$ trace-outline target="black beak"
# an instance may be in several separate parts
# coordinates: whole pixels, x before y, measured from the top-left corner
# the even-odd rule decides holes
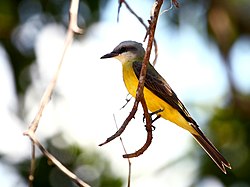
[[[119,55],[118,53],[112,51],[111,53],[106,54],[99,59],[111,58]]]

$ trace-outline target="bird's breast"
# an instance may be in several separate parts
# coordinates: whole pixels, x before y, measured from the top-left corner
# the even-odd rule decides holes
[[[136,96],[136,92],[138,84],[138,80],[136,76],[132,67],[132,63],[126,63],[128,64],[123,64],[123,79],[126,87],[129,93],[134,97]]]
[[[198,133],[192,128],[192,127],[179,112],[166,102],[157,96],[155,94],[145,87],[144,88],[144,95],[148,109],[152,112],[154,112],[160,109],[164,111],[160,113],[162,118],[163,118],[172,122],[185,129],[194,134]],[[136,92],[138,85],[138,80],[135,74],[133,69],[132,64],[127,63],[123,64],[123,79],[126,87],[129,93],[134,97],[136,97]]]

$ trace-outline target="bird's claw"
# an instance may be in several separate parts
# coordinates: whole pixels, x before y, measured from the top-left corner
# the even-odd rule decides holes
[[[152,130],[153,132],[156,128],[156,127],[152,125],[155,121],[161,117],[161,115],[157,113],[159,113],[163,111],[163,109],[160,109],[151,113],[149,113],[150,118],[151,122]],[[153,119],[152,120],[152,116],[156,114],[157,116]],[[143,122],[145,122],[145,113],[143,117]],[[145,126],[146,128],[146,125]]]

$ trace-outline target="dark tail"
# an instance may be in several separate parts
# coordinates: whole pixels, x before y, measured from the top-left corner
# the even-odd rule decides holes
[[[192,134],[194,138],[200,145],[210,157],[222,171],[223,172],[226,174],[227,173],[225,167],[231,169],[230,163],[225,159],[211,142],[207,139],[203,133],[199,128],[195,128],[199,135]]]

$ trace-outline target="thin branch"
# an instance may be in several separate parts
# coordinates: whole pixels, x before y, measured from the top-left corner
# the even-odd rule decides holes
[[[126,103],[119,109],[121,110],[126,107],[126,106],[130,101],[132,98],[131,94],[129,98],[128,99],[129,93],[126,98]]]
[[[155,57],[152,63],[153,66],[155,66],[158,58],[158,46],[156,41],[154,38],[154,47]]]
[[[127,187],[130,187],[131,175],[131,162],[129,158],[127,158],[129,168],[128,179],[128,183]],[[127,153],[125,146],[121,137],[121,135],[119,138],[122,145],[123,149],[125,153],[126,155]],[[118,127],[114,113],[113,116],[116,126],[116,127],[118,131]]]
[[[130,113],[123,123],[121,127],[117,130],[117,132],[108,138],[107,137],[106,141],[98,145],[101,146],[102,146],[113,140],[121,135],[125,129],[128,124],[134,116],[137,110],[139,102],[137,99],[134,103],[133,107]]]
[[[154,36],[158,18],[161,6],[162,6],[163,0],[156,0],[153,7],[154,7],[153,15],[151,16],[151,20],[148,22],[150,23],[148,32],[149,36],[148,43],[146,50],[145,56],[144,57],[142,66],[139,79],[138,87],[136,93],[136,98],[132,109],[130,113],[120,128],[121,129],[118,129],[116,133],[110,137],[104,142],[99,145],[100,146],[101,146],[111,141],[121,135],[130,121],[134,116],[138,108],[138,105],[144,97],[143,95],[143,91],[145,80],[147,68],[147,64],[148,65],[151,52],[152,46],[154,40]],[[145,116],[149,115],[147,110],[143,112],[145,112]],[[145,103],[146,102],[142,102],[143,104],[144,105]],[[147,107],[146,106],[142,106],[145,107]]]
[[[144,23],[143,19],[136,14],[129,5],[126,1],[127,0],[119,0],[118,12],[117,21],[119,21],[119,15],[120,9],[122,5],[122,3],[125,4],[126,8],[130,11],[130,13],[134,15],[143,26],[145,27],[146,31],[148,31],[148,26]],[[156,40],[154,38],[154,47],[155,57],[152,64],[153,64],[154,67],[157,61],[158,55],[158,48]]]
[[[148,27],[144,22],[143,19],[136,14],[125,0],[123,0],[119,2],[122,3],[120,4],[124,3],[126,7],[130,12],[132,14],[137,18],[140,23],[144,26],[147,31]]]
[[[71,30],[73,31],[72,34],[74,33],[83,34],[84,30],[78,27],[77,21],[78,11],[79,4],[79,0],[71,0],[71,5],[69,11],[70,20],[69,25],[68,31]]]
[[[47,158],[51,160],[52,163],[56,165],[59,169],[71,179],[79,186],[82,187],[89,187],[91,186],[84,182],[80,179],[73,173],[69,170],[51,154],[47,151],[45,147],[42,146],[42,145],[37,139],[35,135],[32,131],[29,131],[28,134],[26,134],[32,141],[41,151]]]
[[[78,27],[77,24],[77,20],[78,10],[79,0],[72,0],[69,12],[70,19],[66,37],[64,45],[64,47],[61,58],[55,73],[52,79],[46,89],[41,99],[38,111],[35,117],[31,123],[27,131],[26,130],[23,134],[27,136],[31,139],[32,143],[32,155],[29,178],[29,186],[32,187],[33,179],[34,181],[35,161],[35,144],[39,147],[44,154],[46,156],[51,159],[51,160],[54,164],[58,166],[59,169],[72,179],[80,186],[84,186],[88,187],[90,185],[88,185],[79,179],[73,174],[69,171],[57,160],[51,155],[48,152],[38,141],[35,136],[35,133],[37,129],[44,110],[50,100],[58,78],[65,55],[71,45],[71,44],[73,40],[74,33],[79,33],[79,34],[83,33],[83,30]]]
[[[128,183],[127,187],[130,187],[131,179],[131,167],[132,169],[130,159],[128,158],[129,169],[128,178]]]
[[[176,0],[172,0],[172,1],[176,8],[177,8],[181,7],[179,6],[179,2]]]
[[[126,158],[136,157],[142,154],[148,148],[152,141],[152,128],[151,119],[148,113],[148,111],[143,92],[145,80],[146,76],[147,66],[149,62],[151,52],[154,39],[154,36],[160,10],[161,7],[163,3],[163,0],[156,0],[153,6],[152,11],[151,20],[148,22],[150,23],[148,33],[148,37],[149,37],[145,55],[144,57],[142,66],[139,79],[139,84],[137,89],[136,100],[136,101],[140,101],[143,107],[145,118],[146,116],[146,120],[147,138],[146,143],[137,151],[134,153],[129,154],[122,156]]]
[[[31,155],[32,159],[31,157],[30,169],[30,173],[28,178],[29,182],[29,187],[32,187],[33,185],[34,176],[35,168],[35,145],[33,141],[31,144],[32,148],[31,149],[32,152]]]
[[[167,12],[173,8],[173,2],[174,1],[170,0],[170,7],[164,10],[160,13],[160,17],[163,13]]]
[[[146,104],[145,99],[143,96],[141,99],[141,103],[143,107],[144,112],[146,120],[146,126],[147,134],[147,138],[145,143],[140,149],[133,153],[127,154],[123,155],[124,158],[128,158],[137,157],[144,153],[145,149],[146,151],[148,147],[149,147],[151,143],[153,138],[152,133],[152,123],[151,118],[148,112],[148,109]]]
[[[71,45],[71,44],[73,40],[74,32],[81,33],[84,31],[78,27],[77,24],[77,20],[78,6],[79,0],[72,0],[71,3],[70,12],[69,17],[70,15],[70,20],[64,45],[64,47],[60,61],[56,71],[52,79],[46,89],[42,97],[40,104],[39,109],[34,119],[28,129],[34,132],[35,132],[38,127],[38,125],[44,110],[46,106],[49,102],[57,81],[59,73],[61,69],[62,64],[64,60],[66,53]]]

